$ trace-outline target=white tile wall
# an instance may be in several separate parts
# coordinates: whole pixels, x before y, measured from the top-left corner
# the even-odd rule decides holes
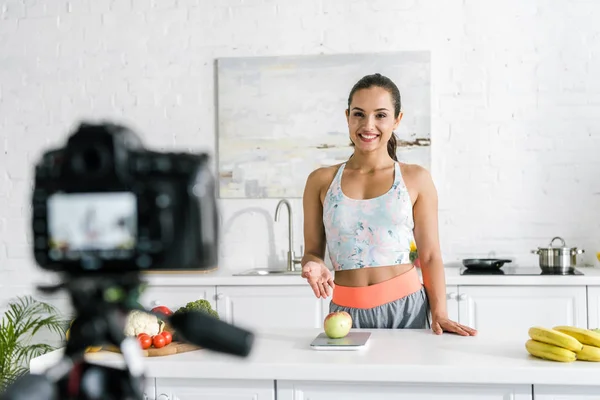
[[[433,174],[439,193],[441,245],[446,261],[490,253],[517,258],[522,264],[538,262],[529,250],[547,244],[554,235],[562,235],[569,245],[586,249],[582,262],[593,263],[600,246],[600,47],[599,2],[590,0],[523,1],[459,0],[306,0],[302,1],[274,0],[0,0],[0,281],[1,297],[24,290],[44,277],[31,261],[28,239],[28,202],[32,162],[46,146],[60,145],[78,119],[108,117],[130,125],[141,133],[148,148],[214,151],[214,61],[216,57],[264,55],[394,51],[406,49],[432,50],[433,108]],[[286,224],[272,221],[277,200],[222,201],[224,224],[223,266],[243,268],[284,262],[287,243]],[[301,200],[294,203],[297,248],[302,240]]]

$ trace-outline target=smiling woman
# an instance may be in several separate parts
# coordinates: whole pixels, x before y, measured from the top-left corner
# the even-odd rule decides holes
[[[394,131],[398,126],[402,117],[401,108],[401,96],[398,88],[391,80],[379,74],[373,74],[365,77],[355,84],[350,93],[346,113],[352,146],[360,145],[362,149],[369,151],[369,144],[373,149],[381,142],[387,143],[387,153],[394,161],[398,161],[396,153],[397,141]],[[366,118],[366,111],[357,105],[370,104],[374,102],[381,106],[373,110],[376,115],[374,122]],[[395,100],[390,102],[390,97]]]
[[[314,170],[307,179],[303,199],[305,252],[302,262],[304,276],[317,297],[327,297],[335,287],[328,311],[346,311],[352,316],[353,327],[397,329],[410,328],[430,328],[437,334],[447,331],[467,336],[476,334],[475,330],[450,320],[447,313],[445,279],[438,237],[437,206],[437,193],[431,177],[426,169],[418,165],[399,162],[396,155],[396,139],[394,133],[402,118],[400,93],[396,85],[388,78],[378,73],[361,78],[351,90],[345,112],[350,139],[355,150],[347,162]],[[335,271],[335,280],[324,263],[326,245]],[[413,262],[416,248],[423,277],[422,284]]]

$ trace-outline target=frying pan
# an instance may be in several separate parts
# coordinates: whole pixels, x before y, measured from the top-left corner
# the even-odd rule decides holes
[[[506,263],[512,262],[513,261],[508,259],[486,258],[475,258],[473,259],[463,259],[462,261],[464,266],[472,270],[489,270],[498,269],[502,267]]]

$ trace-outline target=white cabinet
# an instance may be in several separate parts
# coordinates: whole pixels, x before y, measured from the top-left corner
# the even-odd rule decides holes
[[[317,299],[309,287],[292,285],[288,286],[257,285],[239,286],[185,286],[153,285],[147,287],[140,298],[140,304],[149,309],[158,305],[164,305],[175,311],[189,302],[201,299],[207,299],[211,304],[212,308],[218,312],[220,319],[242,327],[255,328],[320,328],[328,311],[329,299]]]
[[[324,318],[324,303],[323,299],[316,298],[308,286],[217,286],[217,310],[222,319],[237,326],[251,328],[318,328],[322,326]]]
[[[459,320],[459,302],[458,304],[459,296],[459,290],[458,286],[454,285],[447,285],[446,291],[447,293],[447,307],[448,317],[450,320],[458,322]]]
[[[522,337],[532,325],[552,326],[559,325],[571,325],[587,328],[600,327],[600,286],[589,287],[583,286],[474,286],[448,285],[446,289],[448,314],[450,319],[482,331],[495,331],[501,334],[514,334]],[[330,299],[317,299],[307,285],[290,285],[284,286],[264,285],[188,286],[150,285],[141,296],[141,304],[149,308],[159,305],[166,305],[174,311],[188,302],[200,299],[207,299],[223,320],[242,327],[257,328],[321,328],[323,320],[328,313]]]
[[[588,286],[588,328],[593,329],[600,328],[600,286]]]
[[[145,381],[145,388],[143,394],[143,399],[146,400],[156,400],[156,379],[152,377],[146,377]]]
[[[403,398],[414,400],[501,400],[507,399],[518,400],[533,400],[531,385],[487,385],[483,386],[473,385],[406,384],[387,383],[325,382],[277,381],[277,400],[369,400],[373,399],[382,400],[395,400]]]
[[[600,386],[564,386],[542,385],[534,385],[534,400],[598,400],[600,397]]]
[[[273,380],[258,381],[250,380],[224,380],[212,379],[208,380],[186,379],[174,379],[156,378],[156,400],[203,400],[207,399],[214,400],[273,400],[276,398],[275,393],[275,385]]]
[[[459,286],[459,319],[461,323],[479,330],[492,331],[499,335],[515,335],[519,337],[525,337],[529,328],[533,325],[539,325],[549,327],[560,325],[570,325],[587,328],[587,298],[585,286]]]

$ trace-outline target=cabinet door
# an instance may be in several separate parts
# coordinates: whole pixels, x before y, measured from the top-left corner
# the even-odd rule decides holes
[[[213,309],[216,309],[215,295],[216,291],[215,286],[163,286],[153,285],[147,287],[140,297],[140,302],[147,310],[159,305],[163,305],[168,307],[174,312],[180,307],[184,306],[189,302],[204,299],[209,301]]]
[[[534,400],[596,400],[600,398],[599,394],[600,392],[600,386],[565,386],[543,385],[534,385]]]
[[[425,400],[501,400],[507,399],[518,400],[532,400],[531,385],[463,385],[421,384],[371,383],[341,382],[311,382],[277,381],[277,400],[301,400],[305,399],[316,400],[396,400],[400,399]]]
[[[143,395],[144,395],[144,400],[156,400],[156,385],[155,378],[147,377],[146,378],[145,387]]]
[[[273,380],[263,381],[245,380],[241,381],[233,380],[219,380],[212,379],[208,380],[196,379],[172,379],[156,378],[156,392],[157,400],[203,400],[207,399],[214,400],[275,400],[275,385]]]
[[[600,328],[600,286],[588,286],[588,320],[589,328],[592,329]]]
[[[459,308],[458,297],[459,295],[458,290],[458,286],[454,285],[448,285],[446,289],[447,293],[447,297],[446,298],[447,304],[448,318],[454,321],[459,321]]]
[[[241,327],[261,329],[268,328],[317,328],[322,326],[324,315],[323,300],[315,297],[309,286],[217,286],[217,310],[223,320]]]
[[[459,286],[459,315],[460,323],[472,327],[481,331],[494,332],[499,335],[513,335],[517,337],[526,338],[529,327],[536,325],[550,327],[558,325],[569,325],[587,328],[587,302],[585,286]]]

